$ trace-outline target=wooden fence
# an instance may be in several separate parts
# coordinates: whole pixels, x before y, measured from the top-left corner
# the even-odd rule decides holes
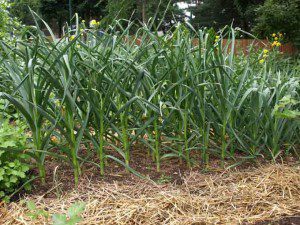
[[[269,40],[265,39],[261,40],[257,39],[236,39],[235,42],[235,54],[238,54],[242,52],[246,54],[250,51],[249,50],[250,46],[252,46],[254,50],[265,49],[271,50],[271,44]],[[299,51],[292,43],[284,43],[286,44],[282,44],[279,48],[280,52],[281,52],[288,55],[294,55],[300,52]],[[198,44],[198,39],[194,39],[193,42],[194,46]],[[141,40],[140,39],[136,39],[136,44],[139,45],[141,44]],[[223,39],[223,44],[225,45],[228,41],[228,39]]]
[[[271,44],[269,40],[265,39],[260,40],[258,39],[236,39],[235,42],[235,54],[238,54],[242,52],[246,54],[250,51],[249,50],[250,46],[252,46],[254,50],[265,49],[271,49]],[[286,44],[282,44],[279,48],[280,52],[281,52],[288,55],[293,55],[298,54],[300,49],[298,49],[291,43],[284,43]],[[135,41],[136,44],[139,45],[141,44],[141,39],[132,37],[130,38],[125,38],[125,41]],[[197,45],[198,43],[198,39],[194,39],[192,44]],[[223,44],[225,45],[228,41],[228,39],[223,39]]]
[[[242,52],[247,54],[251,45],[253,48],[255,50],[263,49],[261,48],[267,49],[271,49],[271,45],[270,41],[266,39],[262,40],[250,39],[238,39],[236,40],[235,41],[235,52],[236,54]],[[298,53],[298,49],[291,43],[284,43],[286,44],[282,44],[279,48],[280,52],[285,53],[283,54],[293,55]],[[227,44],[225,43],[229,40],[225,39],[223,40],[223,44]]]

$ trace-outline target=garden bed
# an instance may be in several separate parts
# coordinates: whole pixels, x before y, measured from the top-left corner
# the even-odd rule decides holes
[[[52,170],[48,177],[48,186],[41,186],[37,180],[33,194],[22,196],[19,201],[14,202],[2,207],[0,224],[48,224],[49,220],[42,216],[34,220],[29,217],[29,212],[25,203],[30,200],[34,201],[39,209],[43,209],[51,214],[64,212],[72,203],[84,201],[86,205],[81,224],[215,224],[299,224],[299,218],[294,216],[300,214],[300,165],[294,162],[289,164],[265,164],[253,167],[219,171],[216,166],[213,172],[205,173],[198,168],[191,170],[179,166],[164,168],[165,173],[158,175],[150,165],[146,170],[151,180],[143,180],[125,172],[122,167],[111,166],[116,171],[109,171],[106,177],[100,179],[94,167],[85,168],[84,175],[80,180],[78,188],[74,189],[72,183],[72,170],[56,168],[56,163],[52,162],[47,170]],[[144,166],[146,161],[138,165]]]
[[[1,45],[0,75],[5,84],[1,86],[0,95],[5,123],[1,123],[0,170],[0,198],[11,204],[1,204],[0,224],[40,224],[73,225],[82,217],[81,224],[231,224],[268,223],[278,221],[298,220],[295,216],[300,214],[300,165],[292,156],[299,158],[299,120],[300,116],[299,99],[299,60],[285,57],[280,52],[285,36],[279,32],[272,34],[269,44],[260,49],[249,48],[248,54],[234,54],[240,49],[235,40],[242,30],[227,27],[217,32],[208,29],[194,30],[181,23],[164,37],[144,25],[135,35],[142,41],[137,46],[134,41],[123,41],[136,32],[134,23],[130,23],[123,28],[119,21],[115,21],[99,36],[95,27],[86,28],[85,23],[77,24],[75,31],[71,26],[62,39],[48,40],[40,29],[31,40],[20,40],[15,45]],[[32,186],[32,192],[14,194],[22,187],[29,189],[29,182]],[[198,46],[192,43],[195,39],[199,40]],[[271,161],[285,163],[270,165]],[[32,181],[31,175],[41,178]],[[6,110],[7,105],[11,106],[13,111]],[[94,25],[99,23],[93,19]]]

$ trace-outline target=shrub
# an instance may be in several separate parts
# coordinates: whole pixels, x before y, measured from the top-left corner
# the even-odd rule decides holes
[[[20,24],[16,18],[10,16],[9,13],[8,8],[12,5],[6,0],[2,0],[4,1],[0,1],[0,22],[1,20],[0,27],[0,40],[5,40],[7,41],[13,37],[11,37],[17,30],[17,29],[21,28]]]
[[[17,126],[10,124],[8,120],[5,120],[0,126],[0,197],[7,201],[9,199],[9,195],[15,192],[22,185],[29,179],[27,172],[29,171],[29,167],[26,162],[27,156],[21,153],[20,149],[25,148],[26,142],[26,135],[24,135],[24,129],[25,127],[19,124]],[[28,185],[23,186],[27,189],[31,187]]]
[[[300,23],[300,0],[267,0],[263,5],[258,8],[257,13],[257,23],[254,28],[254,32],[259,34],[262,38],[268,37],[270,34],[279,32],[284,33],[289,40],[294,41],[299,38],[300,34],[299,35]]]

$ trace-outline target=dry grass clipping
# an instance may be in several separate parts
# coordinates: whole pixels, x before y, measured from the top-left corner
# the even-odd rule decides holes
[[[184,184],[175,186],[171,184],[159,185],[139,180],[131,184],[117,183],[110,184],[101,182],[97,184],[87,181],[80,184],[78,190],[67,193],[59,199],[47,198],[40,196],[30,196],[25,200],[34,200],[39,208],[49,210],[50,213],[63,213],[73,202],[82,201],[87,203],[86,209],[83,215],[82,224],[175,224],[182,225],[189,224],[228,224],[251,223],[272,219],[277,219],[283,216],[295,215],[300,214],[300,166],[270,165],[260,168],[243,171],[226,171],[221,174],[207,175],[194,172],[184,178]],[[10,205],[2,209],[0,224],[6,225],[11,224],[50,224],[42,217],[35,221],[31,221],[24,203],[11,203]]]

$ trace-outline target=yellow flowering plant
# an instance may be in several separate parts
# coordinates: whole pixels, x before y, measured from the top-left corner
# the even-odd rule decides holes
[[[263,64],[269,56],[269,50],[267,49],[263,49],[261,55],[260,53],[259,62],[261,64]]]
[[[220,40],[220,36],[217,35],[215,38],[215,43],[216,43]]]
[[[94,20],[95,19],[91,20],[89,24],[90,26],[90,28],[96,28],[100,26],[100,21]]]
[[[271,36],[271,40],[270,38],[271,43],[271,47],[273,48],[276,47],[280,47],[282,44],[283,38],[283,34],[279,32],[277,33],[273,33]]]
[[[69,38],[70,41],[73,41],[74,40],[76,36],[75,35],[71,35]]]

